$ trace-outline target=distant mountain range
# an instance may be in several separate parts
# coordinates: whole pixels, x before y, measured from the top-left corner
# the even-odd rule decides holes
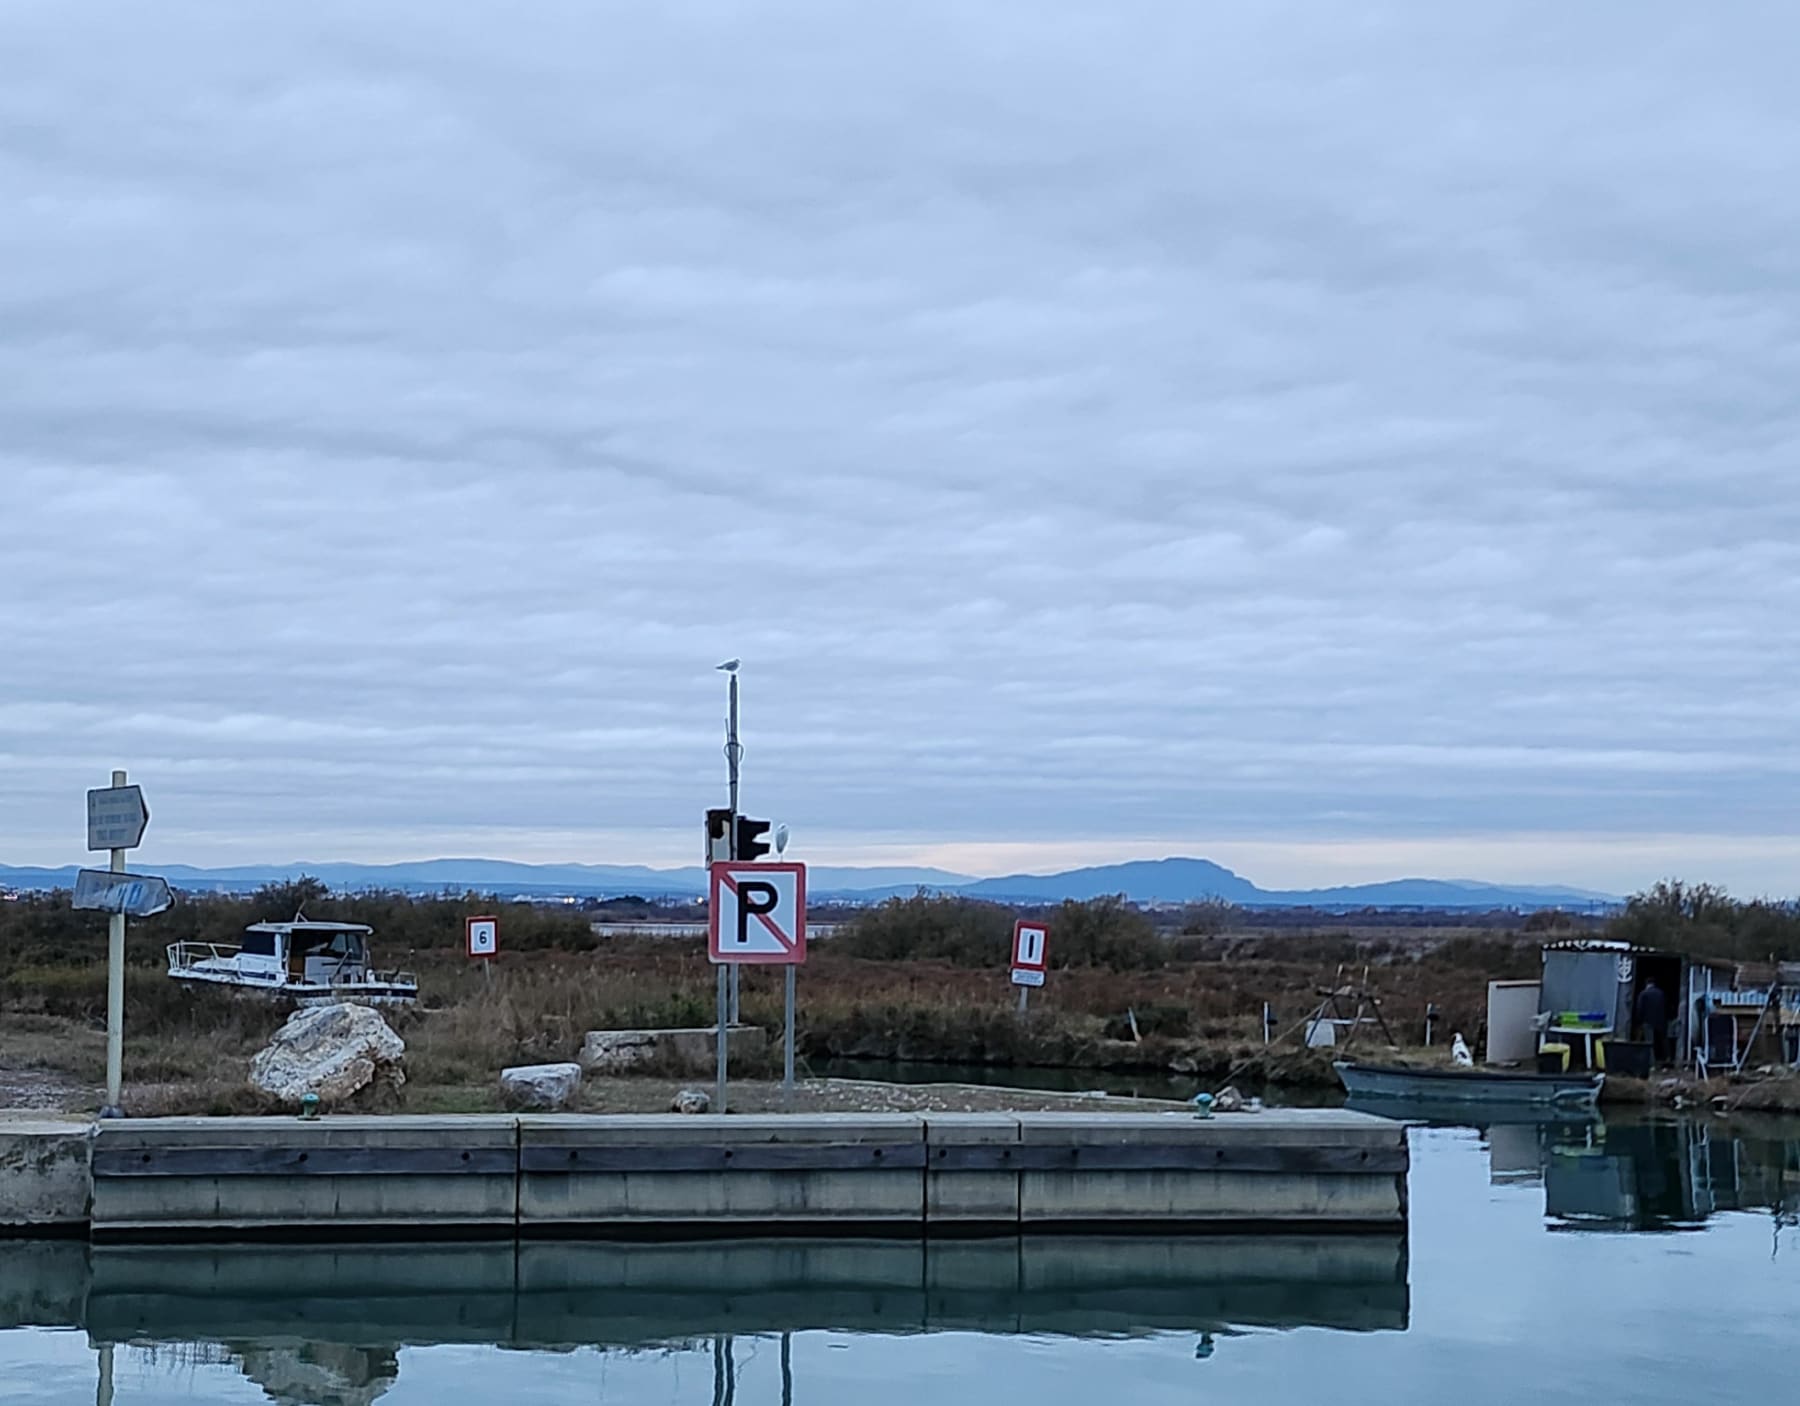
[[[1265,890],[1227,868],[1200,858],[1170,858],[1082,868],[1046,875],[1023,874],[981,879],[929,867],[808,867],[811,895],[869,900],[926,889],[1015,903],[1043,903],[1120,894],[1139,903],[1185,903],[1215,899],[1246,907],[1502,909],[1586,908],[1618,901],[1610,895],[1565,887],[1503,885],[1419,878],[1306,890]],[[596,864],[530,864],[488,859],[439,859],[399,864],[304,863],[213,868],[143,865],[142,871],[159,873],[178,888],[193,891],[244,891],[309,875],[338,890],[382,889],[420,894],[469,889],[519,897],[596,896],[694,897],[703,892],[704,874],[698,866],[672,869]],[[0,887],[27,889],[71,887],[77,868],[16,868],[0,865]]]

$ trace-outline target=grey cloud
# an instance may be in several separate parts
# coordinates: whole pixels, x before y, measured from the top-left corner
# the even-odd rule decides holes
[[[1800,23],[1773,5],[1731,24],[1678,7],[1040,5],[1019,2],[874,10],[811,3],[709,4],[652,13],[590,6],[332,6],[254,15],[202,6],[14,7],[0,21],[19,79],[0,92],[0,515],[0,844],[23,860],[63,858],[78,792],[121,761],[146,779],[169,858],[206,861],[179,838],[233,833],[274,857],[322,834],[386,858],[462,833],[572,836],[573,858],[659,858],[718,791],[720,690],[711,662],[744,656],[751,797],[827,845],[885,841],[1395,837],[1559,832],[1790,835],[1792,620],[1800,603],[1800,503],[1792,489],[1800,338],[1789,161],[1800,116],[1780,54]]]

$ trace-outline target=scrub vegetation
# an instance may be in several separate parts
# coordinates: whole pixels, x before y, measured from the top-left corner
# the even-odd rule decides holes
[[[1426,1006],[1437,1007],[1439,1043],[1456,1031],[1478,1038],[1489,979],[1534,976],[1539,942],[1554,935],[1608,935],[1719,955],[1800,956],[1800,922],[1789,907],[1737,903],[1715,889],[1667,884],[1638,897],[1609,925],[1560,915],[1254,914],[1212,904],[1154,914],[1112,897],[1033,912],[1049,923],[1052,971],[1022,1020],[1006,972],[1015,909],[926,894],[847,912],[836,936],[816,943],[800,976],[799,1055],[813,1069],[835,1059],[1177,1072],[1204,1084],[1230,1075],[1248,1084],[1330,1084],[1329,1063],[1288,1039],[1271,1051],[1263,1047],[1262,1006],[1274,1008],[1278,1036],[1294,1028],[1335,984],[1368,982],[1402,1046],[1422,1043]],[[187,990],[163,976],[165,944],[181,939],[234,943],[247,923],[295,915],[370,923],[377,963],[416,971],[422,984],[419,1009],[389,1013],[408,1044],[408,1107],[483,1106],[503,1065],[572,1058],[587,1029],[710,1025],[713,1018],[714,978],[700,940],[597,935],[593,913],[461,895],[417,900],[398,895],[332,896],[308,880],[245,897],[197,896],[129,929],[126,1082],[138,1111],[240,1111],[258,1106],[242,1083],[246,1065],[287,1014],[256,999]],[[0,1069],[35,1069],[89,1088],[100,1081],[105,1010],[105,917],[72,911],[65,893],[0,903]],[[743,973],[744,1019],[780,1032],[781,972],[754,968]],[[464,917],[498,911],[504,953],[489,977],[462,955]]]

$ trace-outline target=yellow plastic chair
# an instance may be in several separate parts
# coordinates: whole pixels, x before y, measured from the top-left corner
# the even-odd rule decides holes
[[[1566,1073],[1569,1069],[1572,1051],[1568,1044],[1560,1042],[1546,1042],[1540,1046],[1540,1054],[1551,1054],[1560,1056],[1561,1070]]]

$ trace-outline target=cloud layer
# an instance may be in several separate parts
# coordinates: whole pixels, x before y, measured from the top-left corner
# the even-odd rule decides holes
[[[0,20],[0,190],[0,849],[17,862],[65,860],[79,841],[80,791],[123,763],[148,786],[166,859],[385,858],[476,849],[528,858],[687,860],[722,785],[720,658],[745,658],[746,797],[834,856],[1256,844],[1268,851],[1335,841],[1485,876],[1484,845],[1587,835],[1587,881],[1618,882],[1650,835],[1766,854],[1741,880],[1792,888],[1794,619],[1800,608],[1800,255],[1792,250],[1800,108],[1783,61],[1800,19],[1774,5],[1729,25],[1684,7],[1049,5],[1018,0],[868,8],[766,1],[677,7],[325,5],[283,16],[198,6],[12,6]]]

